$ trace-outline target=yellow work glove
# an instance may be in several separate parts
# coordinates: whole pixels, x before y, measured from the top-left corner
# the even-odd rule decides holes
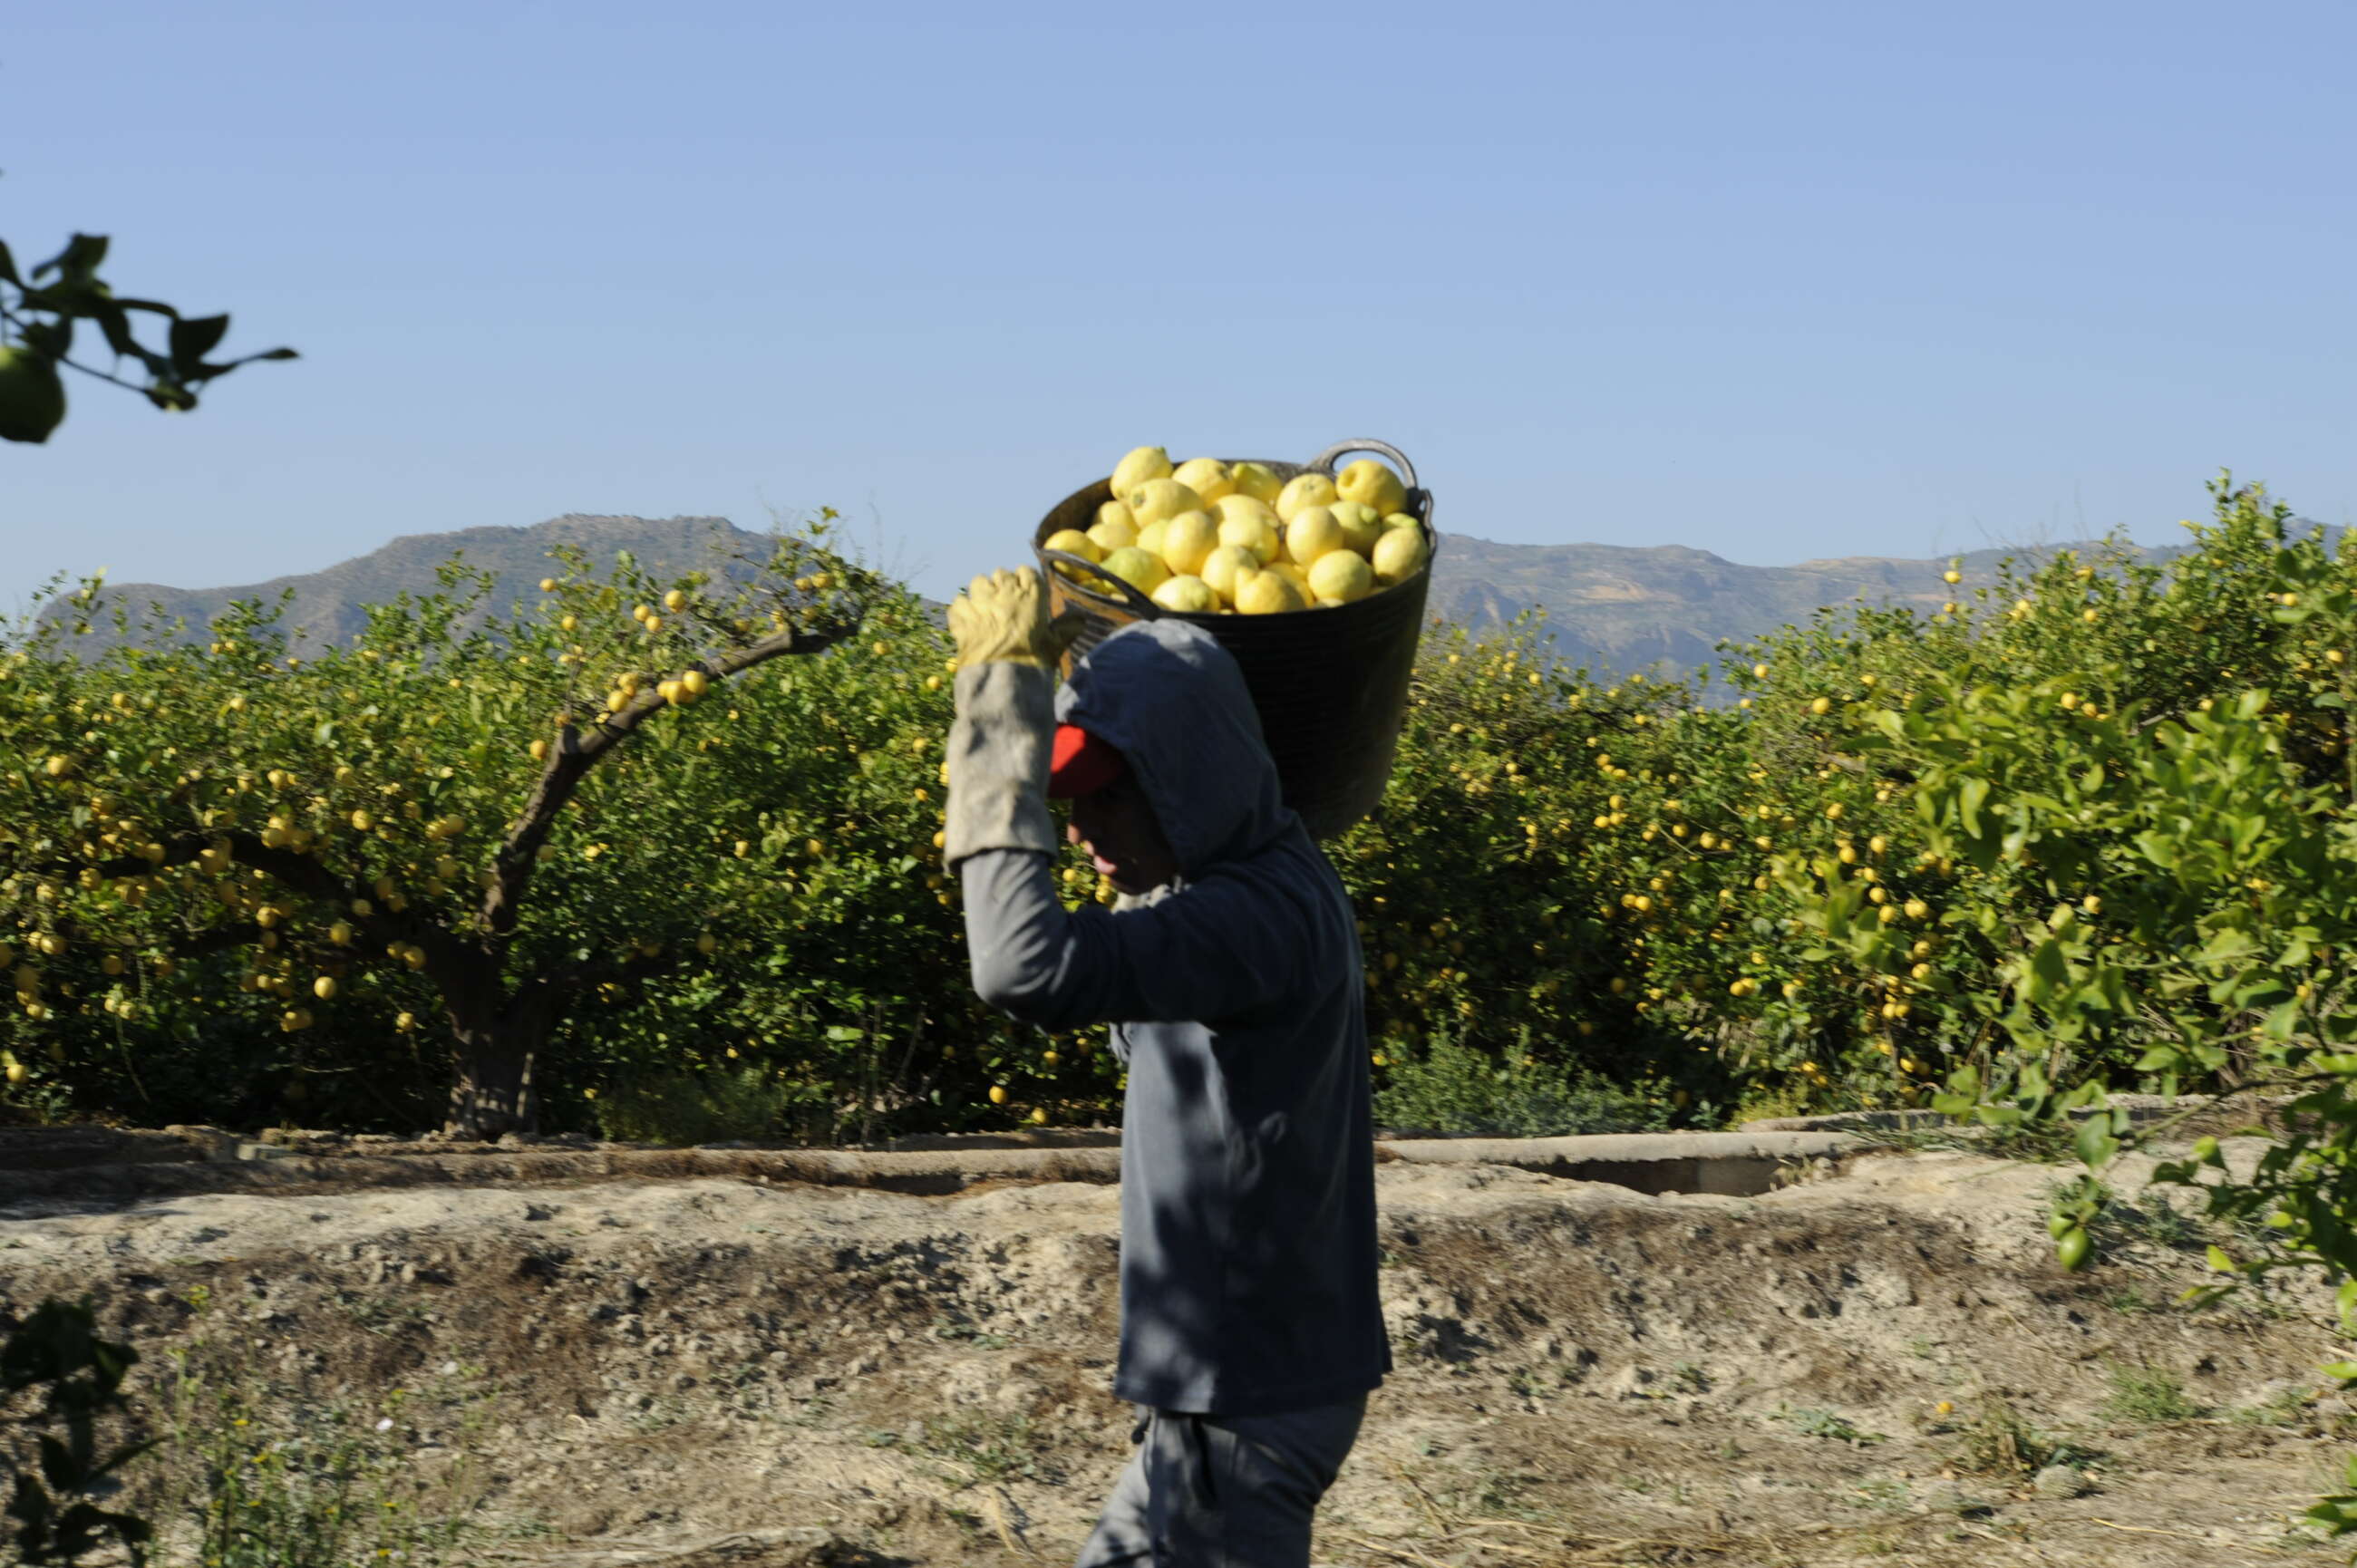
[[[1010,571],[1004,569],[973,579],[967,589],[948,606],[947,618],[962,670],[996,660],[1053,670],[1086,624],[1082,612],[1072,608],[1050,620],[1048,588],[1036,567],[1028,565]]]

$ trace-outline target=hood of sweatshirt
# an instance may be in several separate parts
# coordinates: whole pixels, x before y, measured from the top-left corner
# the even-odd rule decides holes
[[[1276,770],[1265,742],[1258,716],[1234,658],[1200,627],[1170,618],[1132,623],[1113,633],[1078,660],[1055,697],[1056,720],[1089,730],[1119,749],[1135,773],[1186,878],[1193,881],[1212,865],[1254,855],[1299,820],[1283,801]]]

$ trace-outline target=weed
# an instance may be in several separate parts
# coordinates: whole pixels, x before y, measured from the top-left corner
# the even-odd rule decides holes
[[[983,1331],[970,1320],[961,1316],[952,1316],[938,1321],[931,1331],[936,1338],[951,1341],[964,1341],[980,1349],[1003,1349],[1011,1342],[1006,1337]]]
[[[2257,1405],[2234,1408],[2227,1412],[2227,1419],[2239,1425],[2264,1427],[2287,1427],[2304,1424],[2311,1415],[2310,1406],[2316,1396],[2315,1391],[2294,1388],[2278,1389]]]
[[[1493,1055],[1437,1032],[1426,1042],[1390,1041],[1382,1047],[1391,1060],[1374,1106],[1376,1123],[1386,1128],[1434,1134],[1479,1134],[1522,1137],[1658,1130],[1669,1125],[1670,1112],[1663,1105],[1651,1103],[1647,1085],[1623,1083],[1587,1068],[1546,1062],[1533,1056],[1526,1032],[1521,1043]]]
[[[1708,1375],[1698,1365],[1688,1362],[1680,1362],[1674,1365],[1672,1371],[1672,1384],[1681,1391],[1695,1394],[1706,1393],[1712,1385]]]
[[[2194,1419],[2205,1411],[2186,1397],[2182,1380],[2171,1372],[2149,1367],[2134,1367],[2114,1363],[2108,1370],[2113,1390],[2102,1408],[2105,1417],[2118,1422],[2159,1423]]]
[[[749,1067],[736,1072],[660,1072],[614,1086],[594,1104],[602,1136],[610,1140],[681,1146],[727,1141],[758,1141],[776,1137],[790,1120],[798,1098],[795,1090]]]
[[[1959,1469],[1983,1474],[2030,1474],[2052,1461],[2058,1446],[2019,1414],[2007,1402],[1991,1395],[1980,1401],[1977,1414],[1962,1427],[1962,1440],[1951,1462]]]
[[[2158,1313],[2165,1310],[2164,1305],[2152,1300],[2135,1286],[2126,1286],[2114,1293],[2105,1299],[2104,1305],[2113,1311],[2129,1315],[2143,1315]]]
[[[1918,1359],[1929,1360],[1934,1357],[1935,1346],[1928,1337],[1913,1337],[1907,1341],[1907,1348],[1910,1353]]]
[[[360,1297],[348,1296],[338,1303],[357,1327],[382,1337],[390,1337],[409,1327],[425,1326],[428,1310],[421,1304],[404,1301],[396,1296]]]
[[[1846,1417],[1828,1411],[1813,1408],[1792,1410],[1781,1404],[1776,1412],[1777,1418],[1790,1421],[1802,1434],[1850,1443],[1854,1445],[1864,1445],[1887,1441],[1887,1434],[1862,1431]]]
[[[376,1409],[303,1406],[219,1374],[237,1362],[201,1341],[169,1352],[177,1369],[169,1387],[176,1488],[183,1498],[193,1559],[217,1568],[336,1568],[354,1560],[397,1561],[412,1565],[468,1561],[468,1543],[481,1531],[472,1517],[481,1500],[468,1464],[484,1416],[479,1368],[457,1371],[466,1390],[420,1396],[397,1389]],[[410,1473],[421,1427],[430,1423],[459,1457],[426,1496]],[[440,1427],[457,1406],[455,1431]]]
[[[1895,1511],[1906,1509],[1912,1501],[1911,1490],[1907,1482],[1894,1477],[1875,1477],[1863,1482],[1854,1489],[1853,1506],[1885,1511]]]
[[[943,1477],[958,1489],[1018,1478],[1053,1482],[1061,1478],[1039,1456],[1041,1442],[1028,1416],[990,1416],[975,1412],[945,1418],[928,1418],[903,1432],[874,1431],[866,1436],[869,1446],[889,1448],[913,1456],[945,1461],[962,1472]]]

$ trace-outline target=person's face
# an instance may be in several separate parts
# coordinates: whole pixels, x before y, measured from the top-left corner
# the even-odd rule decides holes
[[[1139,895],[1175,878],[1179,869],[1177,859],[1134,775],[1125,775],[1110,786],[1071,800],[1068,840],[1089,849],[1100,872],[1118,893]]]

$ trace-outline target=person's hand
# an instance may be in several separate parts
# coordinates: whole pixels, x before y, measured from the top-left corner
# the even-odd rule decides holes
[[[1051,620],[1048,614],[1048,588],[1036,567],[1028,565],[1010,571],[1004,569],[975,578],[948,607],[947,618],[961,669],[993,661],[1016,662],[1055,669],[1085,624],[1083,612],[1071,608]]]

